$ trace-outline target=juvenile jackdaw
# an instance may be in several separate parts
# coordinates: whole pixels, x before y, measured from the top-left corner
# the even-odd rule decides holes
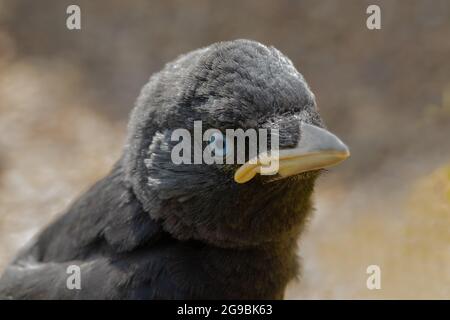
[[[218,43],[189,53],[168,64],[144,86],[132,112],[123,154],[110,173],[74,202],[65,213],[41,232],[6,269],[0,281],[0,297],[16,299],[281,299],[286,286],[298,274],[297,241],[311,209],[311,199],[314,183],[322,168],[333,165],[349,156],[348,149],[338,138],[326,130],[317,110],[314,96],[303,78],[289,59],[276,49],[247,39]],[[223,132],[227,129],[279,129],[279,172],[275,175],[259,175],[262,163],[228,164],[175,164],[170,156],[175,143],[170,136],[175,129],[182,128],[192,132],[196,121],[202,120],[203,131],[215,127]],[[80,276],[78,284],[68,283],[77,270]]]

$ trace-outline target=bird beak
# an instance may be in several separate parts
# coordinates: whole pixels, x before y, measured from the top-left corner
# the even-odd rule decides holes
[[[350,153],[348,148],[337,136],[322,128],[301,122],[301,138],[296,147],[291,149],[283,149],[275,152],[272,150],[269,156],[265,155],[260,155],[255,159],[244,164],[235,172],[234,179],[237,183],[245,183],[251,180],[258,173],[266,175],[270,175],[277,174],[282,177],[287,177],[305,172],[329,167],[337,164],[349,157]]]

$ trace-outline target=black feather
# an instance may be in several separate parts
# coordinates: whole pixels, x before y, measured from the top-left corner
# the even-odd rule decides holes
[[[243,185],[236,184],[232,177],[236,167],[232,165],[175,165],[170,160],[170,132],[178,127],[192,130],[193,120],[202,120],[205,128],[255,128],[269,124],[280,128],[280,146],[291,146],[299,137],[298,126],[289,125],[293,122],[303,121],[322,126],[313,95],[302,77],[289,60],[277,50],[252,41],[238,40],[213,45],[180,57],[153,76],[143,89],[131,116],[124,154],[110,174],[96,184],[76,201],[62,216],[44,230],[18,256],[6,270],[0,281],[0,297],[22,299],[173,299],[187,298],[264,299],[282,298],[286,285],[298,272],[296,242],[311,209],[310,198],[318,171],[287,179],[258,177]],[[70,290],[66,287],[67,267],[73,263],[81,267],[81,290]]]

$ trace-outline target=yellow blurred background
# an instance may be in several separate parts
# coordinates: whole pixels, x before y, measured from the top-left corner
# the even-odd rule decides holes
[[[322,115],[329,128],[343,138],[352,151],[351,159],[322,176],[316,190],[316,210],[307,230],[300,241],[300,254],[303,266],[301,280],[289,286],[286,299],[389,298],[415,299],[450,298],[450,2],[445,0],[421,1],[406,0],[390,1],[296,1],[292,0],[210,1],[206,0],[184,1],[48,1],[0,0],[0,272],[21,246],[41,228],[63,211],[72,200],[108,171],[120,154],[125,135],[128,114],[141,87],[152,73],[180,54],[218,41],[242,38],[253,39],[276,47],[289,56],[315,92]],[[65,27],[66,9],[70,3],[81,6],[82,30],[72,32]],[[366,25],[366,7],[377,3],[381,8],[382,30],[367,30]],[[368,290],[366,269],[370,264],[381,267],[381,290]]]

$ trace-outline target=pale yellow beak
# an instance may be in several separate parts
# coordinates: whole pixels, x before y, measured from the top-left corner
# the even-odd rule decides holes
[[[256,176],[257,173],[268,175],[272,175],[277,174],[282,177],[287,177],[309,171],[325,168],[336,165],[350,156],[349,148],[336,136],[323,128],[301,122],[301,139],[295,148],[279,150],[278,152],[273,152],[267,156],[260,156],[252,161],[249,161],[244,164],[235,172],[234,179],[237,183],[246,183]],[[267,170],[268,167],[276,168]]]

